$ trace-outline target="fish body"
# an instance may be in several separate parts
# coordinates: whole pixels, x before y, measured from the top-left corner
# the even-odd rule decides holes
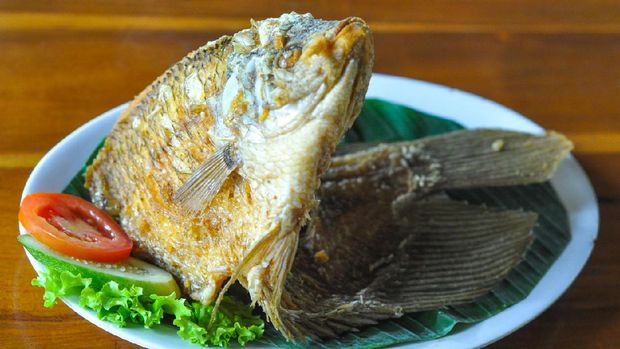
[[[373,48],[370,30],[360,18],[350,18],[340,21],[317,20],[310,15],[289,14],[253,23],[250,28],[208,43],[190,54],[174,65],[134,99],[124,111],[106,140],[104,147],[86,173],[86,183],[95,204],[118,217],[123,227],[135,242],[139,253],[175,274],[184,290],[194,299],[208,304],[216,299],[226,279],[239,279],[256,301],[275,296],[270,292],[281,288],[296,250],[299,231],[308,218],[308,212],[317,205],[315,194],[320,174],[328,168],[331,153],[360,110],[369,81],[373,58]],[[205,178],[216,185],[212,196],[189,212],[174,200],[175,194],[201,168],[208,174]]]

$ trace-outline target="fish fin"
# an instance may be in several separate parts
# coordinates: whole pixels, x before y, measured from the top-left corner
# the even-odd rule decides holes
[[[345,155],[357,152],[364,151],[381,144],[381,142],[354,142],[352,143],[344,143],[338,144],[332,156],[334,157],[339,156]]]
[[[225,180],[231,173],[238,166],[239,162],[233,145],[227,144],[214,152],[186,181],[174,194],[173,201],[189,213],[194,213],[207,206],[219,191]]]
[[[311,262],[296,263],[287,281],[281,316],[286,328],[297,336],[330,337],[374,323],[382,319],[400,317],[403,313],[436,309],[443,306],[467,303],[485,294],[498,284],[521,260],[532,240],[531,232],[537,220],[537,214],[515,210],[504,210],[472,205],[452,200],[443,195],[433,195],[417,202],[412,201],[396,210],[397,223],[375,232],[385,240],[396,239],[392,245],[397,247],[383,258],[384,263],[372,267],[374,275],[367,284],[344,289],[339,284],[355,284],[356,270],[347,270],[348,264],[342,262],[342,268],[332,269],[329,275],[322,274],[323,267]],[[303,258],[304,248],[299,248],[302,253],[299,258]],[[349,258],[360,258],[351,253]]]
[[[493,129],[474,129],[451,132],[447,134],[410,141],[394,143],[386,143],[373,146],[356,143],[348,145],[340,145],[340,156],[333,157],[331,167],[322,175],[323,189],[335,188],[340,190],[338,197],[342,199],[364,199],[358,193],[363,193],[367,200],[386,199],[410,192],[415,192],[421,196],[447,189],[464,189],[469,188],[520,185],[549,180],[560,163],[572,148],[572,143],[562,135],[553,132],[543,135],[534,135],[518,132]],[[360,192],[362,186],[366,189]]]
[[[214,304],[214,308],[208,326],[210,327],[215,320],[221,301],[228,290],[239,278],[243,274],[247,274],[252,266],[259,265],[266,260],[270,263],[266,272],[267,280],[259,280],[259,282],[267,284],[255,288],[256,294],[251,293],[252,305],[259,301],[270,322],[288,338],[292,336],[287,332],[281,321],[278,310],[280,306],[281,295],[288,273],[293,263],[299,239],[298,228],[289,230],[283,229],[278,226],[264,235],[250,247],[234,270],[226,283],[222,288]],[[246,290],[251,285],[245,285]]]
[[[488,186],[503,186],[527,184],[549,180],[562,159],[564,159],[573,147],[571,142],[561,134],[552,132],[540,136],[517,132],[492,129],[475,129],[454,132],[421,140],[424,145],[424,150],[441,165],[442,181],[436,189],[465,188]]]
[[[473,205],[453,200],[444,195],[436,195],[425,200],[419,201],[409,207],[399,208],[401,218],[397,225],[400,230],[411,231],[410,235],[400,243],[393,262],[380,271],[380,275],[369,288],[376,290],[378,301],[399,308],[404,312],[420,311],[469,302],[491,290],[500,281],[520,262],[533,239],[532,230],[538,219],[537,213],[515,210],[504,210]]]

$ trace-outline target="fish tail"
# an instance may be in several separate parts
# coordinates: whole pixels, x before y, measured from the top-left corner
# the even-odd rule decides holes
[[[508,274],[523,258],[525,252],[533,239],[532,230],[539,216],[535,213],[518,210],[504,210],[474,205],[452,200],[444,195],[434,195],[425,200],[419,201],[405,208],[406,213],[401,210],[404,221],[400,221],[400,228],[411,232],[411,239],[401,244],[403,252],[395,259],[398,272],[383,280],[375,280],[375,287],[382,288],[385,303],[400,307],[405,312],[428,310],[449,304],[458,304],[469,302],[486,293]],[[400,287],[392,287],[391,281],[400,283]],[[417,275],[415,278],[406,278],[407,274]]]
[[[441,172],[442,180],[437,189],[446,189],[467,188],[487,186],[500,186],[519,185],[545,181],[550,179],[560,162],[570,151],[573,147],[572,143],[565,137],[559,133],[551,132],[540,136],[517,132],[491,129],[477,129],[475,130],[459,131],[423,140],[424,150],[441,165]]]
[[[405,313],[430,310],[452,305],[468,303],[488,293],[520,263],[533,239],[532,230],[538,218],[536,213],[478,206],[452,200],[446,194],[433,194],[421,200],[410,194],[410,200],[402,200],[395,206],[395,224],[377,232],[385,239],[392,239],[397,247],[374,268],[375,277],[360,289],[351,289],[345,292],[333,291],[335,296],[324,298],[311,296],[325,292],[320,288],[333,286],[323,284],[321,279],[314,282],[310,279],[291,285],[290,296],[295,297],[295,308],[289,310],[290,316],[284,318],[291,331],[307,336],[334,337],[340,333],[358,329],[383,319],[397,317]],[[305,265],[307,269],[295,272],[311,278],[315,273],[312,265]],[[306,288],[320,285],[315,292],[294,292],[300,287]],[[345,268],[337,271],[336,279],[353,272]],[[294,315],[297,308],[307,312],[302,317]]]

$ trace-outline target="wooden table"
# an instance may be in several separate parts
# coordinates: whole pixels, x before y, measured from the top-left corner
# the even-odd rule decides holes
[[[187,52],[212,39],[246,26],[249,19],[276,16],[286,11],[313,12],[317,17],[334,18],[356,15],[366,19],[375,31],[376,56],[375,71],[407,76],[453,86],[493,99],[526,115],[547,128],[565,132],[576,144],[575,153],[596,187],[601,211],[600,235],[591,260],[569,291],[552,307],[526,327],[491,347],[501,348],[620,348],[620,125],[620,1],[542,1],[526,0],[492,1],[319,1],[315,2],[217,1],[62,1],[30,2],[5,0],[0,2],[0,215],[0,291],[0,348],[134,347],[92,325],[61,304],[50,310],[43,310],[40,290],[29,285],[34,273],[16,239],[19,198],[27,176],[40,157],[60,139],[92,117],[132,98],[158,75]]]

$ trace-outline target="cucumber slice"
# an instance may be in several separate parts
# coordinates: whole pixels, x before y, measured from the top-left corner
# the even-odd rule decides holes
[[[104,263],[82,260],[60,254],[54,251],[28,234],[18,235],[18,240],[36,260],[48,267],[60,271],[68,271],[92,279],[93,286],[100,287],[112,279],[120,285],[127,287],[134,285],[143,288],[144,295],[156,294],[166,296],[175,291],[178,298],[180,294],[180,289],[171,274],[161,268],[132,257],[122,262],[114,263]]]

